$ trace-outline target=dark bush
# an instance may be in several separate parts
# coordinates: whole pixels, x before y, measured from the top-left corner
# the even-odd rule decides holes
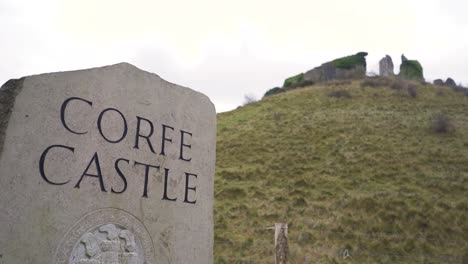
[[[306,80],[302,79],[298,81],[298,79],[292,80],[289,79],[294,78],[295,78],[299,76],[299,75],[294,77],[288,78],[285,82],[285,86],[287,82],[287,85],[282,88],[278,87],[275,87],[269,90],[265,93],[263,97],[265,97],[284,92],[294,89],[300,88],[308,86],[314,85],[314,81]]]
[[[292,86],[298,83],[303,81],[304,74],[302,73],[299,74],[288,78],[284,81],[283,88],[287,88]]]
[[[434,114],[431,118],[431,128],[433,132],[438,133],[446,133],[453,129],[453,127],[450,120],[448,116],[442,113],[436,113],[438,114]]]
[[[271,89],[266,92],[263,97],[265,97],[269,96],[283,92],[285,91],[283,90],[279,87],[275,87]]]
[[[348,56],[342,58],[336,59],[332,61],[333,65],[337,68],[345,69],[349,69],[353,68],[358,65],[362,65],[362,66],[366,67],[366,61],[365,57],[369,54],[366,52],[360,52],[354,55]]]
[[[335,90],[337,91],[333,91],[329,93],[328,92],[328,97],[342,98],[346,98],[347,99],[351,98],[351,94],[348,91],[344,90]]]
[[[286,88],[287,87],[283,88],[287,90],[293,89],[309,86],[314,85],[314,82],[309,80],[304,80],[294,83],[288,87]]]
[[[246,94],[248,95],[244,95],[244,101],[243,106],[259,101],[255,98],[255,96],[251,94]]]

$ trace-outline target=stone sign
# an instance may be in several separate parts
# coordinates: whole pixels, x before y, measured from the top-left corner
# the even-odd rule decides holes
[[[205,95],[168,82],[154,74],[143,71],[127,63],[79,71],[42,74],[8,81],[0,90],[0,263],[139,264],[162,263],[193,263],[206,264],[213,263],[213,197],[216,133],[216,113],[213,105]]]

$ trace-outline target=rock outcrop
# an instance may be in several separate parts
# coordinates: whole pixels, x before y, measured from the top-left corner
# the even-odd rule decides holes
[[[445,84],[446,86],[453,87],[457,87],[457,85],[455,81],[451,78],[450,77],[446,79]]]
[[[433,81],[433,84],[436,85],[452,87],[453,88],[458,87],[458,86],[455,81],[451,78],[449,78],[451,77],[447,78],[445,82],[441,79],[437,79]]]
[[[402,62],[400,66],[400,71],[399,76],[404,79],[413,80],[424,80],[423,71],[423,69],[420,63],[416,60],[409,60],[402,54],[401,58]]]
[[[305,81],[319,82],[337,79],[343,79],[364,78],[366,75],[366,61],[365,57],[369,54],[366,52],[359,52],[357,54],[341,58],[325,63],[320,66],[313,69],[305,73],[303,77]]]
[[[379,61],[379,75],[384,77],[393,76],[394,74],[394,65],[392,59],[389,55],[387,55]]]

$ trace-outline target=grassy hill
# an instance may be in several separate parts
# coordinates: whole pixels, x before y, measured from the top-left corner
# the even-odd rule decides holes
[[[363,87],[361,80],[308,87],[273,96],[226,113],[218,114],[217,166],[215,181],[215,263],[274,263],[274,232],[266,229],[276,222],[287,222],[289,226],[290,263],[468,263],[468,97],[449,88],[417,83],[403,85],[391,85],[385,81]],[[448,133],[436,133],[431,120],[440,113],[449,118]]]

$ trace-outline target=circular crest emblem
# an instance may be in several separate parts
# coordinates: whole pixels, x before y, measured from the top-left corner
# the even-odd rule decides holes
[[[95,211],[86,215],[81,219],[71,228],[58,248],[54,263],[83,264],[153,264],[154,254],[153,243],[148,232],[142,223],[134,215],[122,210],[110,208]]]

